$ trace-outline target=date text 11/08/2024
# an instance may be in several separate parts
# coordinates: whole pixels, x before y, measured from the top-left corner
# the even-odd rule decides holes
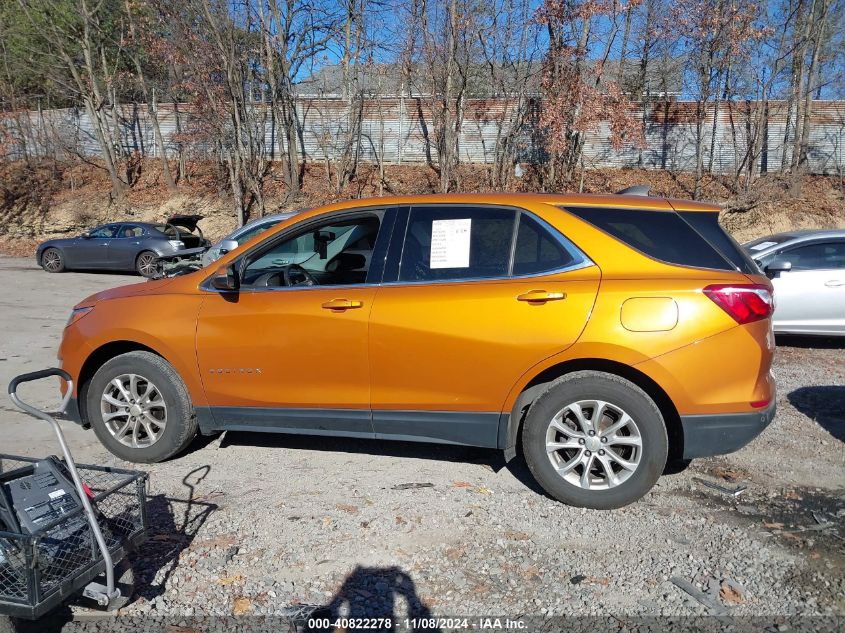
[[[371,630],[376,629],[395,630],[396,627],[413,630],[461,630],[465,629],[478,630],[518,630],[525,629],[527,625],[526,621],[501,617],[477,617],[473,618],[459,617],[455,618],[443,617],[426,617],[394,619],[389,617],[358,618],[350,617],[342,618],[308,618],[308,628],[313,630],[332,629],[350,630],[357,629]]]

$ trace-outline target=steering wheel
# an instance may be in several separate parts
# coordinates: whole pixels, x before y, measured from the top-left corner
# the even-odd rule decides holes
[[[301,285],[310,286],[319,285],[316,280],[308,271],[298,264],[289,264],[282,269],[283,279],[286,286],[296,286]]]

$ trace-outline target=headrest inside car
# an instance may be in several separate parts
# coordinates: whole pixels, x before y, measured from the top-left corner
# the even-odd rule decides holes
[[[343,252],[334,257],[331,262],[327,265],[326,270],[329,272],[342,272],[359,270],[367,266],[367,260],[364,254]]]

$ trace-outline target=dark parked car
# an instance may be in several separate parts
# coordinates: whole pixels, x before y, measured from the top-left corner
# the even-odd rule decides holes
[[[99,226],[74,238],[48,240],[39,245],[36,254],[38,264],[46,271],[54,273],[72,269],[134,270],[147,278],[156,274],[158,258],[185,250],[211,246],[209,241],[203,236],[197,224],[203,216],[195,215],[173,216],[164,224],[133,222],[116,222]]]

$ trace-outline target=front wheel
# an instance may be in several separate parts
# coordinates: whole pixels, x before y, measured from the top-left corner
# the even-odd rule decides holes
[[[150,278],[156,274],[157,270],[156,262],[158,258],[156,254],[151,251],[143,251],[136,259],[136,271],[141,275],[145,277]]]
[[[593,371],[579,371],[567,375],[554,382],[530,407],[523,431],[523,447],[527,463],[534,477],[551,496],[569,505],[598,509],[612,509],[627,505],[639,499],[650,490],[663,471],[668,453],[668,438],[662,414],[652,399],[635,384],[616,375]]]
[[[48,248],[41,254],[41,266],[46,272],[55,273],[59,273],[65,271],[65,262],[61,251],[55,248]]]
[[[118,356],[106,362],[94,375],[87,387],[85,398],[85,415],[102,444],[111,452],[120,458],[131,462],[152,463],[163,461],[182,451],[197,433],[197,421],[185,386],[178,374],[168,362],[153,353],[142,351],[135,351]]]

